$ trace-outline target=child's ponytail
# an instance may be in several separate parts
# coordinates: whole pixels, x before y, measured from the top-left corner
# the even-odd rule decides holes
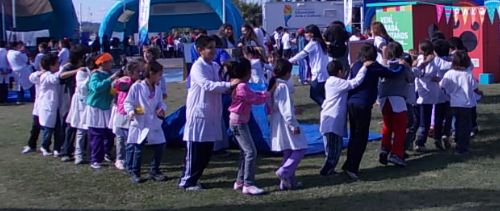
[[[275,63],[275,67],[273,71],[273,77],[270,79],[268,89],[269,91],[275,84],[277,79],[283,77],[292,71],[292,65],[288,60],[279,58]]]

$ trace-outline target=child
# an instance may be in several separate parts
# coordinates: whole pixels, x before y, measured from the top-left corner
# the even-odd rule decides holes
[[[58,112],[59,102],[59,97],[61,89],[59,81],[59,76],[58,72],[59,68],[58,56],[48,54],[43,57],[40,62],[42,71],[33,72],[30,78],[37,78],[39,81],[32,80],[35,84],[39,83],[39,90],[37,100],[39,100],[36,107],[42,132],[42,145],[40,149],[43,156],[48,156],[52,154],[50,150],[51,140],[55,128],[60,124]]]
[[[325,176],[334,174],[335,168],[339,160],[341,154],[347,118],[347,101],[348,91],[360,85],[363,80],[366,73],[366,67],[370,65],[374,62],[372,61],[365,62],[363,67],[353,80],[345,80],[346,72],[343,68],[343,64],[334,58],[327,66],[328,72],[330,76],[327,80],[325,86],[326,94],[326,98],[322,106],[320,125],[320,132],[324,135],[325,151],[325,161],[319,175]]]
[[[155,181],[163,181],[167,178],[161,172],[159,168],[162,158],[165,141],[165,137],[161,125],[167,108],[163,101],[163,93],[159,85],[161,79],[163,74],[163,66],[156,62],[151,62],[146,65],[146,70],[144,74],[145,79],[132,84],[128,94],[123,105],[125,111],[131,119],[127,141],[127,165],[131,166],[130,172],[132,183],[141,183],[140,173],[142,160],[142,149],[145,144],[149,145],[154,149],[154,153],[149,174],[149,178]],[[121,107],[118,107],[120,113]],[[136,75],[131,77],[132,80]]]
[[[272,151],[283,152],[283,159],[281,167],[276,171],[276,175],[280,178],[280,189],[284,190],[300,188],[301,184],[295,181],[295,173],[296,169],[304,155],[307,145],[305,136],[300,130],[299,124],[295,117],[295,110],[293,101],[288,82],[291,76],[292,64],[286,60],[282,59],[278,59],[275,65],[274,76],[270,82],[270,87],[276,86],[275,90],[272,95],[272,111],[270,123],[271,127],[272,147]]]
[[[465,70],[470,66],[470,59],[466,52],[458,49],[454,56],[452,64],[452,69],[446,73],[440,83],[440,87],[444,89],[445,93],[450,97],[450,105],[456,119],[455,123],[456,133],[456,152],[461,155],[468,153],[469,149],[470,133],[472,129],[472,110],[476,105],[476,100],[475,93],[482,95],[482,92],[478,90],[478,85],[471,73]]]
[[[241,149],[240,164],[238,170],[238,175],[234,187],[235,191],[241,189],[243,194],[254,195],[259,195],[264,193],[264,191],[255,185],[256,162],[257,152],[248,124],[251,114],[251,108],[253,104],[263,104],[268,100],[270,96],[269,92],[260,92],[258,93],[251,91],[247,83],[243,82],[243,83],[238,84],[232,94],[232,100],[231,105],[228,110],[230,111],[230,127]],[[241,81],[248,81],[251,76],[251,65],[249,60],[243,58],[239,62],[231,61],[224,63],[224,68],[226,68],[230,78],[240,79]]]
[[[86,121],[88,128],[88,137],[90,141],[91,149],[91,168],[96,169],[100,169],[103,161],[105,152],[108,152],[108,148],[111,144],[114,138],[112,131],[108,128],[111,112],[111,104],[113,97],[111,94],[111,82],[118,77],[119,72],[112,75],[111,72],[113,64],[113,57],[108,53],[103,53],[97,57],[95,63],[100,68],[91,73],[87,87],[88,87],[88,92],[86,100],[87,106],[87,112]]]
[[[434,108],[434,139],[436,148],[443,150],[450,148],[451,144],[450,144],[449,140],[451,133],[451,123],[452,117],[449,102],[449,98],[441,88],[439,94],[438,100]],[[434,60],[435,64],[438,68],[437,78],[443,78],[447,71],[451,69],[452,64],[449,60],[449,51],[450,47],[447,41],[440,39],[433,42],[435,49],[436,58]]]
[[[24,147],[21,153],[25,154],[36,151],[36,146],[40,131],[39,119],[38,114],[38,106],[37,106],[40,101],[35,93],[35,100],[33,107],[33,113],[32,111],[33,117],[32,126],[29,139],[28,140],[28,145]],[[48,46],[46,43],[41,43],[38,47],[39,53],[35,56],[34,67],[36,71],[41,71],[41,67],[40,64],[41,60],[46,53]],[[39,77],[38,79],[39,74],[30,74],[30,82],[34,83],[36,92],[40,89],[39,84]]]
[[[97,69],[95,62],[96,56],[90,58],[90,64],[87,64],[87,67],[80,69],[76,75],[76,86],[75,93],[72,98],[71,103],[70,109],[68,113],[67,122],[72,128],[76,128],[75,144],[74,159],[74,163],[77,165],[82,164],[84,160],[83,157],[86,151],[87,139],[87,134],[88,126],[86,123],[86,106],[87,108],[86,100],[88,91],[87,89],[87,85],[91,71]]]
[[[122,77],[113,82],[112,86],[117,92],[116,103],[113,107],[110,124],[110,128],[112,128],[113,132],[116,136],[115,144],[116,150],[116,156],[115,167],[120,170],[125,170],[125,164],[127,164],[127,170],[131,171],[132,164],[131,162],[125,163],[125,143],[128,138],[128,131],[130,122],[124,107],[124,103],[127,96],[130,88],[135,81],[139,80],[143,65],[140,61],[132,61],[127,63],[125,70],[125,76]]]
[[[418,152],[426,152],[425,143],[429,132],[431,121],[433,105],[437,103],[439,95],[439,86],[437,77],[438,69],[434,62],[427,63],[424,68],[420,68],[428,59],[434,57],[434,48],[431,42],[426,40],[421,42],[419,45],[419,52],[420,54],[417,60],[418,67],[413,69],[414,73],[416,76],[415,82],[418,95],[417,104],[419,111],[419,128],[415,145],[415,150]]]
[[[408,120],[406,103],[405,98],[408,93],[408,84],[413,77],[411,77],[412,74],[407,66],[400,64],[403,54],[403,48],[398,42],[390,42],[386,47],[386,53],[384,62],[387,63],[388,69],[394,72],[401,72],[401,74],[390,78],[384,77],[381,78],[379,84],[379,102],[382,109],[383,120],[382,137],[381,151],[379,155],[379,162],[386,166],[389,162],[399,166],[406,166],[404,154],[405,150],[406,132],[406,127]]]
[[[7,103],[8,97],[8,90],[9,76],[11,71],[7,60],[7,55],[6,42],[2,40],[0,40],[0,103]]]
[[[381,63],[382,64],[384,59],[387,59],[383,57],[386,55],[386,47],[388,43],[393,41],[393,40],[389,35],[386,30],[384,25],[380,22],[375,22],[371,24],[371,28],[374,38],[374,39],[373,43],[377,50],[377,62]]]
[[[249,80],[250,83],[263,84],[267,84],[268,81],[265,75],[267,69],[265,64],[263,60],[262,62],[261,56],[258,52],[254,47],[246,47],[244,48],[243,49],[243,54],[245,58],[251,62],[251,76]]]
[[[417,96],[415,86],[415,82],[414,84],[415,79],[414,75],[410,75],[410,80],[408,81],[408,85],[406,98],[407,116],[408,121],[407,124],[406,137],[405,146],[405,150],[409,151],[413,149],[413,145],[418,127],[418,119],[416,113],[416,100]],[[413,56],[410,54],[404,54],[403,58],[407,66],[411,67],[413,64]],[[405,152],[405,159],[410,156]]]
[[[198,180],[201,176],[209,161],[213,150],[214,142],[222,140],[222,124],[220,123],[222,116],[222,100],[221,95],[237,85],[241,81],[237,79],[232,79],[231,82],[222,82],[219,73],[220,68],[218,64],[212,61],[216,54],[215,46],[215,42],[212,38],[205,36],[200,36],[196,41],[196,48],[200,56],[193,65],[190,74],[191,79],[186,102],[186,120],[183,139],[186,141],[187,148],[185,164],[185,169],[179,183],[179,187],[189,191],[196,191],[203,188],[198,184]]]

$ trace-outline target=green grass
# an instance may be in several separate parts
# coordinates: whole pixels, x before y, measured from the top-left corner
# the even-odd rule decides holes
[[[71,163],[63,163],[53,158],[42,158],[39,154],[21,155],[20,150],[26,143],[31,122],[31,104],[19,106],[0,106],[0,191],[0,209],[71,209],[108,210],[139,209],[206,210],[383,210],[417,209],[422,210],[500,210],[500,147],[498,126],[500,122],[500,85],[494,85],[482,88],[487,95],[479,107],[479,122],[482,132],[473,140],[471,154],[464,157],[457,157],[450,152],[440,153],[436,152],[414,156],[409,160],[407,168],[385,167],[378,164],[376,158],[379,142],[369,144],[361,165],[361,181],[351,183],[343,176],[319,177],[318,172],[324,156],[320,155],[305,157],[297,172],[298,178],[306,184],[303,190],[284,192],[277,191],[278,181],[273,173],[280,161],[279,157],[259,156],[258,165],[257,183],[271,193],[263,196],[253,197],[245,196],[231,189],[236,173],[238,151],[232,151],[232,155],[226,159],[216,157],[212,160],[201,181],[209,189],[196,193],[181,191],[176,186],[183,162],[184,149],[168,149],[165,154],[163,170],[171,179],[164,183],[147,182],[139,185],[131,185],[126,174],[110,166],[98,171],[91,170],[88,165],[76,166]],[[299,86],[295,95],[297,106],[306,109],[300,120],[317,123],[319,115],[319,107],[312,103],[308,96],[308,87]],[[184,83],[170,85],[168,105],[171,112],[184,102]],[[379,131],[380,111],[374,107],[371,129]],[[341,162],[346,158],[343,154]]]

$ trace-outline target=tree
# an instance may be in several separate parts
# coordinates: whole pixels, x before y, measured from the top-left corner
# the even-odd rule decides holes
[[[251,23],[255,21],[260,24],[262,24],[262,8],[260,4],[256,3],[248,3],[242,0],[233,0],[233,4],[239,9],[242,15],[245,22]]]

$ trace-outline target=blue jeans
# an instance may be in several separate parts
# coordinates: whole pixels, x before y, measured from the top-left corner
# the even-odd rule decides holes
[[[41,145],[45,150],[50,151],[51,139],[54,133],[54,128],[51,128],[42,126],[41,128],[42,134],[42,143]]]
[[[418,129],[419,125],[419,121],[418,116],[417,107],[413,105],[409,104],[407,104],[407,113],[408,117],[407,130],[406,136],[405,149],[408,150],[412,149],[413,143],[415,141],[416,133]]]
[[[455,124],[456,133],[455,134],[455,139],[457,144],[456,148],[457,152],[461,153],[465,153],[469,151],[470,134],[472,130],[472,119],[473,109],[471,108],[467,108],[453,107],[452,109],[454,115],[456,119]]]
[[[433,104],[420,104],[418,105],[419,111],[419,129],[417,133],[417,136],[416,145],[421,147],[425,146],[426,141],[429,133],[431,122]]]
[[[127,159],[130,159],[132,164],[130,169],[131,173],[132,173],[137,176],[140,176],[140,173],[142,161],[142,151],[144,144],[145,146],[145,141],[141,144],[133,144],[131,143],[127,144]],[[160,164],[161,162],[165,144],[157,144],[149,146],[154,150],[153,158],[150,164],[150,174],[159,174],[160,172]],[[129,165],[128,162],[127,165]]]
[[[324,100],[325,100],[325,82],[318,82],[317,79],[311,82],[310,91],[310,98],[314,101],[320,106],[322,105]]]
[[[237,176],[237,181],[246,185],[255,185],[256,160],[257,156],[257,150],[250,131],[248,124],[231,124],[230,127],[241,149],[240,159],[240,163]]]

